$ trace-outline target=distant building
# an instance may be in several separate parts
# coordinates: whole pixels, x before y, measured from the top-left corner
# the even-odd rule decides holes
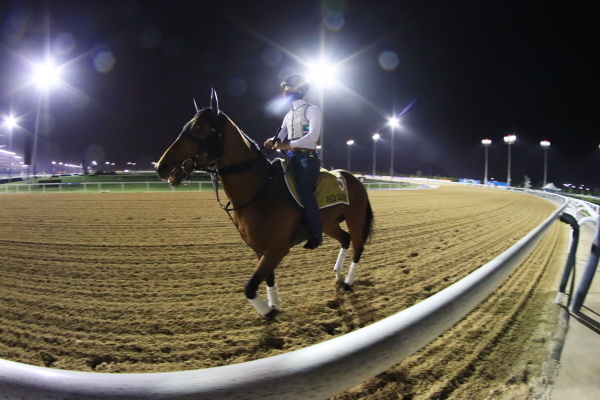
[[[562,190],[558,188],[552,183],[547,183],[543,188],[544,191],[551,192],[559,192]]]
[[[26,167],[23,163],[23,157],[20,156],[13,152],[7,151],[0,148],[0,179],[13,178],[18,177],[22,177],[25,172]]]

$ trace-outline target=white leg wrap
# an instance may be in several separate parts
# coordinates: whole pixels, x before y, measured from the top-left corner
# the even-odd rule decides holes
[[[248,299],[248,300],[253,307],[257,312],[263,316],[267,315],[268,313],[272,311],[271,307],[259,296],[258,295],[253,299]]]
[[[268,303],[270,307],[278,307],[280,303],[280,300],[278,288],[277,284],[273,284],[275,285],[272,287],[267,286],[267,289]]]
[[[348,249],[341,248],[335,265],[334,267],[334,271],[336,276],[336,279],[341,280],[343,279],[342,270],[343,270],[343,266],[346,256],[348,252]]]
[[[347,286],[351,286],[353,285],[357,269],[358,269],[358,263],[356,263],[352,262],[349,269],[348,274],[345,280],[345,284],[349,285]]]

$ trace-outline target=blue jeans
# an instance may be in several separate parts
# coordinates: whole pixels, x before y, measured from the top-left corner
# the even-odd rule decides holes
[[[322,227],[319,208],[314,195],[314,191],[320,171],[320,160],[316,152],[308,153],[297,151],[288,151],[287,154],[289,158],[289,166],[292,172],[293,176],[299,196],[304,206],[305,215],[306,215],[311,237],[318,237],[322,235]]]

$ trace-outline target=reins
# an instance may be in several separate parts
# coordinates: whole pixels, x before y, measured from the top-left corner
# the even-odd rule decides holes
[[[192,158],[185,160],[180,167],[186,175],[186,179],[189,179],[190,174],[196,170],[204,171],[209,173],[217,202],[222,209],[227,212],[228,216],[238,231],[239,233],[239,228],[232,214],[233,211],[238,211],[246,208],[252,205],[265,195],[273,179],[271,174],[269,174],[265,183],[250,200],[243,204],[235,207],[231,207],[231,199],[225,204],[221,201],[219,193],[219,176],[231,175],[245,172],[254,168],[257,163],[264,162],[268,164],[268,161],[256,145],[254,148],[260,157],[245,161],[232,165],[219,168],[217,166],[218,161],[222,158],[224,150],[224,142],[223,140],[226,115],[220,111],[216,116],[217,121],[213,121],[208,138],[200,139],[194,136],[186,129],[179,135],[192,141],[202,149],[206,149],[206,156],[210,161],[207,167],[198,168],[194,159],[201,158],[195,153]],[[243,131],[238,132],[249,142],[252,149],[254,141],[247,136]],[[257,253],[263,254],[256,249],[244,239],[247,245]]]
[[[201,169],[209,173],[217,201],[222,209],[226,211],[231,218],[230,212],[243,209],[251,205],[259,199],[266,191],[273,178],[269,175],[266,184],[257,193],[252,199],[243,205],[230,209],[231,201],[228,201],[226,205],[221,202],[218,190],[218,185],[219,175],[222,176],[244,172],[251,169],[253,165],[262,160],[259,159],[253,159],[255,160],[240,163],[232,166],[219,169],[212,167]]]

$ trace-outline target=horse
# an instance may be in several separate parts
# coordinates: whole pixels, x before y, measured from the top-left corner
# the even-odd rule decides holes
[[[196,114],[183,128],[180,134],[155,165],[155,170],[159,178],[167,181],[172,186],[177,186],[195,170],[210,172],[218,201],[227,212],[237,228],[242,238],[254,251],[258,261],[244,288],[245,296],[257,312],[268,320],[279,312],[280,298],[274,271],[293,245],[299,243],[297,235],[302,224],[304,212],[298,205],[281,198],[273,184],[274,167],[256,143],[240,129],[226,114],[219,110],[217,94],[212,88],[210,107],[199,109],[195,101]],[[372,234],[374,217],[366,189],[358,179],[348,171],[336,170],[345,177],[349,202],[321,209],[321,217],[324,234],[338,241],[341,246],[334,268],[336,280],[347,290],[352,290],[364,246]],[[344,280],[342,268],[351,244],[353,251],[353,260]],[[226,207],[220,202],[217,187],[219,179],[229,202]],[[259,285],[266,280],[267,302],[258,295]],[[342,221],[346,222],[348,233],[339,226]],[[305,228],[305,236],[299,239],[306,240],[309,234]]]

